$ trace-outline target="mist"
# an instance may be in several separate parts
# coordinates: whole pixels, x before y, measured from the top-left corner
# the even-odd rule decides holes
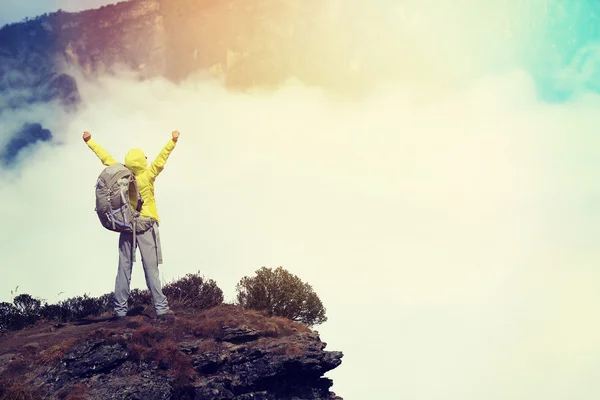
[[[0,283],[1,300],[10,301],[10,289],[55,301],[84,293],[96,296],[112,291],[117,263],[117,235],[102,228],[94,212],[94,183],[103,166],[80,138],[85,129],[119,161],[131,147],[142,147],[151,160],[169,139],[171,130],[180,130],[181,138],[156,184],[164,258],[160,276],[166,282],[196,271],[218,282],[229,302],[235,298],[235,283],[262,266],[282,266],[311,284],[326,306],[329,321],[317,328],[330,348],[345,351],[343,366],[330,373],[336,392],[349,398],[367,398],[373,395],[415,399],[486,398],[574,397],[591,399],[599,393],[594,355],[599,351],[597,308],[600,304],[594,238],[599,221],[592,202],[600,193],[591,173],[599,163],[595,156],[598,97],[592,96],[557,106],[537,101],[530,77],[520,71],[475,83],[467,89],[426,103],[415,101],[398,86],[361,100],[344,101],[293,82],[273,93],[229,93],[217,82],[187,82],[179,86],[160,80],[146,82],[106,77],[94,82],[79,81],[85,107],[74,116],[65,116],[60,126],[52,125],[57,116],[34,113],[62,144],[42,144],[21,157],[18,176],[3,174],[0,196],[4,203],[1,258],[9,274]],[[134,266],[132,287],[145,288],[140,262]]]
[[[591,56],[556,72],[556,81],[574,90],[568,101],[550,102],[543,98],[538,77],[519,56],[533,41],[525,21],[530,14],[513,21],[511,38],[498,53],[489,48],[477,58],[475,51],[483,49],[519,10],[497,1],[492,11],[472,9],[464,16],[496,12],[501,16],[486,35],[469,36],[470,24],[420,25],[405,48],[415,49],[393,83],[373,87],[363,96],[348,98],[292,80],[276,90],[229,91],[219,82],[192,78],[177,85],[162,79],[141,82],[129,73],[88,80],[76,74],[83,106],[70,115],[53,106],[33,106],[0,114],[0,145],[23,122],[36,121],[52,131],[53,141],[36,144],[21,153],[14,169],[0,169],[0,213],[4,227],[0,232],[0,264],[7,273],[0,281],[0,301],[11,301],[14,289],[54,302],[85,293],[96,296],[112,291],[116,274],[118,235],[102,228],[95,213],[94,182],[104,167],[80,137],[85,130],[119,161],[130,148],[141,147],[151,161],[177,129],[182,135],[155,185],[164,261],[159,270],[165,283],[196,271],[216,281],[228,301],[235,300],[235,284],[262,266],[282,266],[313,286],[327,310],[328,322],[316,328],[330,350],[344,351],[343,364],[327,375],[335,381],[332,390],[346,399],[515,399],[597,399],[599,395],[600,278],[598,245],[600,184],[593,171],[600,171],[599,96],[589,89],[596,69]],[[132,275],[132,288],[146,288],[139,256]],[[444,9],[429,14],[415,5],[422,18],[443,22]],[[423,72],[416,58],[431,67]]]

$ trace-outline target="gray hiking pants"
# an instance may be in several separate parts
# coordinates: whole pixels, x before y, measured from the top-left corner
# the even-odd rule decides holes
[[[157,316],[169,310],[167,298],[163,293],[159,277],[158,263],[162,263],[159,235],[158,237],[158,223],[155,222],[153,226],[143,233],[136,234],[136,247],[140,249],[142,260],[146,283],[151,295]],[[130,288],[131,274],[134,260],[135,250],[133,246],[134,241],[132,233],[121,233],[119,239],[119,263],[115,286],[115,294],[114,298],[116,315],[121,316],[127,315],[128,307],[128,300],[130,293]]]

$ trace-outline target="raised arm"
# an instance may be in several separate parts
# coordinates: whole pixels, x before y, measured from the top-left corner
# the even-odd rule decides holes
[[[178,131],[172,131],[172,139],[165,145],[156,158],[150,165],[149,170],[150,178],[155,179],[163,170],[169,156],[175,147],[177,141],[180,134]]]
[[[117,161],[103,148],[97,143],[91,139],[91,134],[86,131],[83,135],[83,139],[91,150],[92,150],[105,166],[109,166],[117,163]]]

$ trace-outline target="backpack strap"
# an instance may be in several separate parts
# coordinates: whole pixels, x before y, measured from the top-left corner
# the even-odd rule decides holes
[[[133,238],[132,257],[132,263],[135,263],[136,259],[137,244],[136,237],[137,223],[137,219],[134,219],[133,224]]]
[[[130,181],[133,185],[135,190],[137,203],[136,204],[136,211],[139,213],[141,210],[143,204],[143,200],[140,193],[135,176],[132,172],[130,176]],[[134,217],[132,223],[133,221],[133,238],[132,259],[132,263],[135,263],[136,259],[137,243],[137,217]]]
[[[109,213],[106,214],[108,219],[111,221],[113,230],[115,230],[116,229],[114,219],[112,214],[113,214],[112,204],[111,200],[111,196],[109,195],[107,204],[108,202]],[[110,191],[109,193],[111,193]]]
[[[136,206],[136,211],[139,212],[140,212],[143,204],[144,203],[138,188],[137,181],[134,175],[132,173],[131,178],[131,180],[134,186],[137,201]]]

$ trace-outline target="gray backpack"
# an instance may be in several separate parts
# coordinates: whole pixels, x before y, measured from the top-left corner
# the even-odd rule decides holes
[[[150,218],[139,216],[143,203],[134,174],[134,173],[122,164],[117,163],[105,168],[100,174],[96,183],[96,206],[95,210],[102,224],[106,229],[117,232],[134,233],[134,250],[136,245],[135,233],[142,233],[149,229],[155,221]],[[129,200],[129,190],[134,190],[137,200],[136,208],[134,210]]]

